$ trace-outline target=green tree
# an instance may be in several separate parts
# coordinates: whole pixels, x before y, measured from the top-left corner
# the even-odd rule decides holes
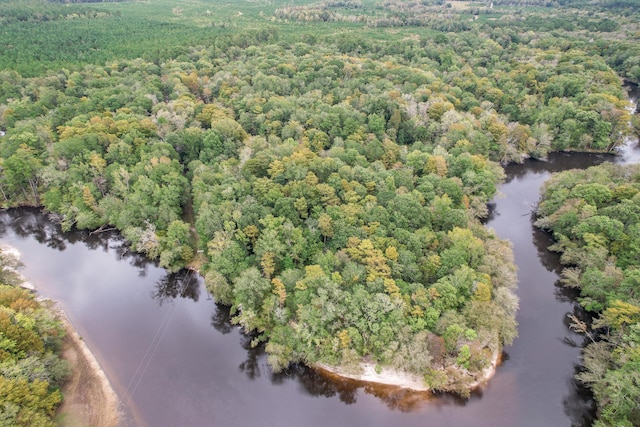
[[[37,156],[34,150],[28,146],[23,144],[18,148],[14,154],[4,160],[1,165],[4,182],[10,192],[15,193],[21,192],[24,196],[25,200],[38,204],[39,200],[38,186],[40,178],[40,172],[43,166],[41,161]]]

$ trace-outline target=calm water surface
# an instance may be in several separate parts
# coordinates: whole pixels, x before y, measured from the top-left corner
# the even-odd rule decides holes
[[[507,167],[508,180],[501,188],[502,195],[492,203],[488,224],[503,238],[511,240],[519,270],[519,338],[505,350],[505,360],[488,386],[464,402],[447,395],[434,397],[323,377],[300,365],[283,374],[274,375],[267,366],[263,348],[251,348],[250,339],[229,323],[227,310],[210,299],[198,277],[188,272],[172,275],[131,252],[117,234],[63,233],[36,210],[23,209],[0,212],[0,240],[19,249],[26,267],[24,273],[43,295],[58,301],[98,359],[121,398],[126,416],[123,425],[158,427],[193,426],[419,426],[426,427],[461,426],[491,427],[588,426],[591,422],[593,406],[588,393],[578,387],[573,379],[583,339],[568,329],[567,313],[579,313],[570,293],[558,286],[559,258],[546,250],[550,239],[532,226],[531,211],[539,197],[539,188],[552,172],[610,161],[612,156],[555,154],[546,162],[532,161]],[[618,161],[637,162],[640,157],[638,149],[628,147]]]

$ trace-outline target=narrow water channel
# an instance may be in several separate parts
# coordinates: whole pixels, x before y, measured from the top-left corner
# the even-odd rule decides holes
[[[580,389],[573,379],[583,339],[568,329],[567,314],[577,310],[570,293],[558,286],[558,256],[546,250],[550,238],[532,227],[531,211],[539,197],[540,185],[555,171],[588,166],[611,160],[613,156],[555,154],[546,162],[532,161],[507,167],[507,179],[493,205],[488,223],[501,237],[512,241],[519,270],[519,338],[505,350],[505,360],[487,387],[464,402],[450,396],[428,396],[323,377],[300,365],[283,374],[275,375],[268,368],[262,348],[251,348],[250,339],[229,323],[227,311],[209,298],[199,278],[188,272],[171,275],[129,250],[117,234],[63,233],[37,210],[21,209],[0,212],[0,240],[19,249],[25,266],[24,273],[43,295],[58,301],[100,362],[122,400],[126,426],[172,427],[177,426],[355,426],[490,427],[589,426],[593,415],[589,394]],[[639,150],[627,147],[619,159],[634,162],[640,158]]]

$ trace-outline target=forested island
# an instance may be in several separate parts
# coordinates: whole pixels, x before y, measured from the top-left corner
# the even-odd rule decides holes
[[[502,347],[516,338],[515,268],[510,247],[481,223],[504,175],[500,164],[532,158],[544,160],[551,150],[614,152],[640,125],[628,110],[620,79],[640,80],[640,35],[636,1],[478,3],[474,2],[350,1],[286,4],[197,2],[179,6],[158,1],[66,5],[34,0],[0,2],[0,43],[6,48],[0,57],[0,187],[2,206],[42,205],[64,229],[120,230],[132,246],[172,272],[188,266],[201,272],[215,300],[231,306],[235,321],[254,337],[254,343],[266,342],[270,365],[276,372],[295,362],[333,367],[357,374],[363,367],[411,374],[432,389],[465,394],[486,377]]]

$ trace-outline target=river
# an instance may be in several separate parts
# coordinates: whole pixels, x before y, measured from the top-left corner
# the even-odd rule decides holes
[[[513,244],[518,269],[520,308],[518,314],[519,338],[504,350],[504,360],[487,387],[463,401],[451,396],[431,396],[325,377],[303,366],[295,366],[286,373],[274,375],[267,366],[263,348],[251,348],[250,339],[229,323],[228,311],[209,298],[199,277],[189,272],[170,275],[156,265],[131,252],[116,233],[63,232],[35,209],[19,209],[0,212],[0,239],[21,251],[25,274],[42,295],[58,301],[102,365],[123,403],[124,426],[172,427],[177,426],[383,426],[463,426],[490,427],[589,426],[593,418],[593,404],[588,394],[573,381],[583,339],[568,328],[567,313],[579,312],[572,294],[558,285],[558,255],[548,252],[549,237],[532,226],[531,210],[539,198],[539,188],[552,172],[612,161],[612,156],[556,153],[546,162],[531,161],[506,167],[507,179],[492,206],[487,225]],[[616,161],[638,162],[640,150],[627,146]]]

